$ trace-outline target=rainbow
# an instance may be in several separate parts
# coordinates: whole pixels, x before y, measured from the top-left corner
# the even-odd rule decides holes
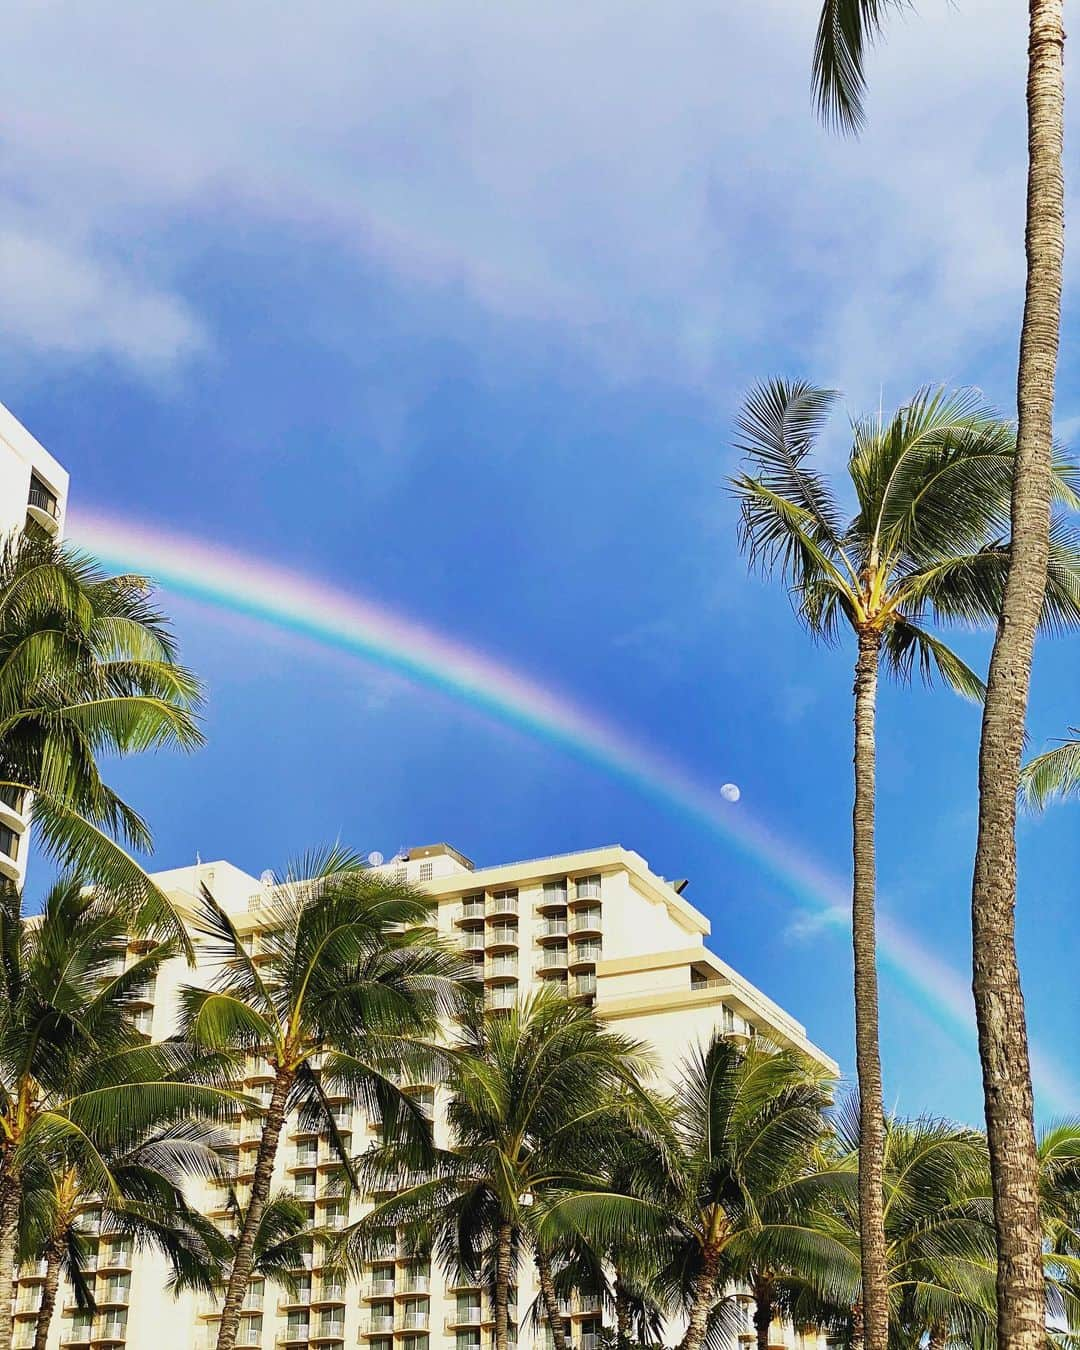
[[[351,655],[438,692],[595,767],[677,814],[693,821],[777,880],[796,902],[795,932],[849,926],[850,888],[770,830],[742,804],[737,806],[690,774],[683,765],[633,737],[601,715],[472,648],[369,599],[221,546],[101,513],[81,511],[68,518],[72,541],[112,568],[145,571],[173,592]],[[942,1027],[971,1045],[973,1018],[968,982],[894,921],[881,916],[878,946],[883,967],[925,1007]],[[1033,1049],[1033,1068],[1042,1100],[1053,1112],[1077,1108],[1080,1092],[1048,1055]]]

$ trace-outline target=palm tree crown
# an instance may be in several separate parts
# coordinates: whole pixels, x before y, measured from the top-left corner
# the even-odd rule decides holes
[[[103,782],[99,757],[169,747],[190,749],[202,743],[196,719],[201,691],[195,677],[178,663],[176,647],[164,617],[150,602],[148,580],[134,575],[109,576],[81,554],[36,532],[11,536],[0,545],[0,792],[21,804],[33,793],[32,820],[41,844],[66,867],[106,886],[114,901],[126,896],[136,916],[184,943],[183,930],[166,899],[122,847],[149,848],[149,830],[139,815]]]
[[[732,481],[742,511],[742,542],[752,562],[783,572],[798,612],[814,636],[833,639],[841,624],[880,635],[886,668],[905,678],[916,668],[927,678],[936,673],[961,694],[977,699],[983,692],[982,680],[923,624],[928,616],[940,622],[995,623],[1009,562],[1008,527],[1015,444],[1012,426],[993,416],[972,392],[921,391],[886,422],[875,416],[854,423],[847,468],[856,509],[846,520],[830,484],[808,461],[837,394],[802,382],[774,380],[754,389],[738,421],[748,468]],[[1050,576],[1043,622],[1052,629],[1080,624],[1080,547],[1075,529],[1062,518],[1052,530]],[[1061,462],[1055,478],[1058,501],[1074,510],[1080,503],[1072,486],[1073,468]]]

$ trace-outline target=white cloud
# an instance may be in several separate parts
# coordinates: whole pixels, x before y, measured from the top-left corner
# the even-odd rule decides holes
[[[4,223],[0,227],[0,291],[6,299],[0,310],[0,335],[35,351],[67,355],[101,355],[120,359],[151,375],[172,366],[177,360],[202,347],[206,341],[199,321],[177,297],[142,283],[123,267],[95,258],[86,247],[50,241]]]
[[[968,373],[988,346],[1014,347],[1022,253],[1024,15],[925,0],[920,13],[898,22],[873,61],[870,133],[858,144],[827,138],[813,122],[806,84],[815,3],[775,0],[735,7],[694,0],[675,7],[597,0],[587,6],[342,0],[307,9],[227,0],[213,6],[163,2],[134,14],[129,5],[21,2],[7,12],[8,130],[4,179],[34,222],[34,236],[79,270],[124,278],[106,346],[135,354],[148,328],[165,359],[188,351],[198,324],[171,290],[165,244],[133,274],[123,258],[181,216],[240,215],[302,228],[423,284],[454,284],[474,303],[502,317],[547,322],[612,377],[660,376],[725,395],[776,350],[866,400],[885,378],[898,396],[915,380]],[[65,342],[63,269],[58,283],[35,297],[18,279],[11,330],[35,342],[95,346],[94,324],[78,324]]]

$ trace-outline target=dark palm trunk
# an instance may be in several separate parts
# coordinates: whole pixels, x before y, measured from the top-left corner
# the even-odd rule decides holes
[[[856,1303],[851,1310],[851,1334],[849,1350],[863,1350],[864,1344],[864,1326],[862,1304]]]
[[[264,1121],[252,1184],[250,1201],[245,1212],[227,1287],[217,1342],[217,1350],[233,1350],[238,1330],[241,1309],[248,1287],[253,1266],[255,1238],[270,1191],[274,1167],[293,1077],[289,1072],[278,1070]]]
[[[858,1175],[863,1334],[868,1350],[886,1350],[888,1331],[886,1257],[883,1212],[884,1116],[879,1038],[875,903],[876,897],[875,815],[876,742],[875,735],[876,694],[881,636],[877,629],[859,629],[855,686],[854,732],[853,883],[852,918],[857,1075],[859,1090],[860,1130]]]
[[[774,1314],[774,1289],[772,1280],[768,1276],[762,1275],[755,1279],[752,1286],[755,1303],[755,1308],[753,1318],[756,1335],[757,1350],[769,1350],[769,1334]]]
[[[630,1301],[618,1264],[616,1264],[614,1275],[614,1296],[618,1350],[626,1350],[630,1343],[632,1328],[632,1317]]]
[[[495,1282],[495,1350],[508,1350],[509,1339],[508,1296],[509,1289],[513,1231],[511,1224],[503,1222],[499,1225],[497,1235]]]
[[[552,1275],[550,1260],[546,1254],[538,1251],[535,1257],[543,1303],[555,1350],[566,1350],[565,1323],[559,1312],[558,1303]]]
[[[33,1350],[46,1350],[48,1337],[56,1302],[60,1276],[60,1266],[63,1238],[55,1238],[49,1243],[45,1256],[45,1276],[36,1323]]]
[[[10,1350],[12,1339],[12,1303],[15,1265],[16,1261],[20,1202],[20,1187],[18,1178],[9,1171],[0,1182],[0,1349]]]
[[[1036,628],[1045,596],[1050,510],[1054,388],[1060,321],[1064,233],[1063,140],[1063,0],[1029,0],[1029,58],[1027,83],[1028,165],[1026,232],[1027,279],[1019,355],[1017,453],[1011,505],[1011,561],[988,675],[979,758],[979,822],[972,891],[973,987],[981,1059],[997,1245],[997,1337],[1000,1350],[1036,1350],[1045,1343],[1044,1298],[1032,1092],[1024,1005],[1015,950],[1016,852],[1016,797]]]
[[[707,1328],[708,1316],[716,1298],[716,1282],[719,1263],[719,1249],[709,1245],[703,1251],[701,1268],[695,1280],[693,1300],[687,1330],[678,1350],[701,1350]]]
[[[938,1323],[930,1328],[928,1335],[927,1346],[927,1350],[945,1350],[948,1343],[948,1337],[945,1328]]]

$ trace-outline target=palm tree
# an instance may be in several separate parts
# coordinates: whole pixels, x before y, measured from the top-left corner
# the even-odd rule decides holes
[[[401,1227],[418,1250],[431,1246],[445,1267],[489,1284],[493,1296],[496,1350],[508,1350],[510,1290],[521,1261],[530,1253],[538,1266],[543,1308],[557,1346],[563,1332],[551,1267],[551,1248],[538,1238],[535,1217],[546,1196],[561,1185],[580,1185],[593,1175],[601,1140],[620,1119],[647,1120],[652,1112],[638,1079],[652,1070],[651,1060],[638,1042],[602,1029],[592,1010],[546,987],[501,1013],[485,1016],[479,1006],[462,1017],[459,1036],[450,1049],[451,1097],[446,1111],[451,1144],[424,1173],[406,1177],[406,1184],[341,1235],[340,1254],[344,1266],[357,1271],[389,1228]],[[391,1146],[365,1158],[364,1177],[372,1190],[401,1183],[401,1151]]]
[[[651,1234],[667,1255],[665,1279],[682,1304],[688,1324],[679,1350],[701,1350],[710,1329],[731,1316],[736,1301],[724,1291],[735,1281],[773,1273],[793,1259],[825,1261],[829,1252],[804,1217],[822,1188],[810,1165],[822,1142],[831,1086],[823,1070],[797,1054],[757,1043],[744,1050],[717,1032],[706,1045],[695,1050],[680,1064],[673,1104],[673,1141],[654,1152],[653,1162],[639,1169],[634,1184],[621,1193],[604,1190],[568,1189],[548,1205],[541,1226],[546,1235],[581,1236],[602,1250],[636,1232]],[[767,1333],[771,1310],[762,1308],[759,1329]]]
[[[999,1339],[1002,1350],[1036,1350],[1042,1336],[1043,1283],[1037,1219],[1037,1159],[1029,1052],[1015,941],[1016,867],[1016,807],[1034,643],[1054,556],[1051,523],[1054,396],[1060,325],[1064,236],[1063,123],[1063,0],[1029,0],[1027,87],[1028,166],[1025,229],[1026,279],[1017,379],[1017,464],[1010,508],[1011,559],[989,667],[979,752],[979,819],[972,888],[973,981],[998,1240]],[[866,50],[880,31],[890,0],[824,0],[813,57],[813,86],[822,117],[853,131],[861,125]],[[871,1350],[885,1350],[878,1318]]]
[[[222,1141],[220,1133],[197,1121],[187,1121],[153,1133],[131,1148],[118,1152],[103,1140],[98,1149],[111,1181],[107,1189],[86,1182],[78,1151],[65,1149],[52,1158],[40,1150],[23,1176],[19,1248],[20,1261],[43,1261],[45,1270],[32,1350],[45,1350],[61,1277],[65,1277],[81,1309],[95,1310],[91,1259],[96,1248],[95,1228],[103,1238],[160,1251],[172,1264],[175,1278],[205,1284],[213,1280],[213,1257],[203,1237],[201,1216],[187,1206],[182,1189],[189,1177],[218,1177],[222,1165],[215,1149]],[[92,1229],[85,1227],[88,1213],[95,1217]]]
[[[886,1286],[890,1344],[964,1345],[977,1350],[991,1344],[994,1328],[994,1241],[985,1138],[980,1132],[935,1119],[891,1119],[885,1123],[884,1200]],[[859,1340],[858,1322],[862,1320],[859,1259],[859,1213],[841,1187],[830,1191],[819,1219],[821,1230],[850,1252],[850,1266],[846,1286],[841,1273],[830,1298],[815,1310],[839,1335]],[[837,1145],[841,1152],[840,1164],[857,1168],[860,1123],[856,1108],[837,1117]],[[800,1304],[803,1315],[815,1308],[813,1295]],[[842,1262],[836,1261],[832,1272],[842,1272]]]
[[[415,1149],[429,1140],[429,1125],[422,1109],[396,1086],[430,1070],[440,1015],[452,1010],[459,990],[460,961],[430,930],[430,898],[398,881],[364,869],[359,857],[337,848],[302,860],[275,883],[270,903],[264,907],[260,955],[250,952],[230,918],[204,886],[192,924],[202,956],[211,971],[210,988],[187,987],[181,991],[181,1034],[211,1050],[264,1057],[273,1075],[250,1192],[229,1275],[217,1344],[218,1350],[232,1350],[254,1257],[254,1244],[268,1199],[282,1127],[291,1109],[329,1134],[347,1179],[354,1180],[351,1160],[335,1117],[330,1095],[346,1095]]]
[[[126,916],[74,879],[66,877],[50,889],[40,921],[22,918],[18,894],[9,886],[0,897],[0,1350],[11,1350],[11,1291],[24,1189],[38,1182],[45,1160],[65,1155],[78,1170],[84,1186],[120,1202],[120,1184],[110,1167],[110,1158],[122,1157],[150,1134],[196,1116],[219,1117],[235,1104],[237,1095],[215,1084],[221,1065],[181,1041],[151,1045],[136,1031],[130,1013],[131,994],[176,948],[162,944],[117,973],[117,955],[126,945]]]
[[[125,897],[140,925],[161,928],[183,944],[187,938],[167,899],[128,854],[123,845],[145,850],[151,843],[146,822],[103,782],[98,762],[102,754],[126,754],[163,747],[191,749],[202,743],[196,720],[199,682],[181,666],[166,620],[150,601],[148,580],[137,576],[108,576],[84,556],[35,532],[11,536],[0,545],[0,793],[9,807],[24,811],[32,793],[32,823],[40,842],[63,866],[105,886],[115,901]]]
[[[781,573],[790,588],[797,611],[814,637],[831,641],[845,623],[856,635],[852,919],[857,1066],[861,1115],[859,1175],[865,1328],[869,1350],[884,1350],[887,1327],[882,1189],[884,1121],[878,1026],[878,995],[875,950],[875,706],[880,663],[899,678],[908,678],[916,665],[925,679],[936,673],[953,689],[975,699],[984,693],[982,682],[952,650],[923,626],[924,615],[941,622],[995,622],[1009,569],[1012,549],[1005,535],[1015,458],[1012,430],[989,413],[973,394],[923,390],[886,422],[879,416],[856,422],[847,469],[857,513],[846,522],[830,486],[808,461],[835,395],[802,382],[773,381],[753,390],[738,421],[749,466],[732,484],[742,507],[741,543],[752,563]],[[1070,528],[1057,523],[1043,618],[1050,627],[1080,623],[1080,552]],[[1058,497],[1072,507],[1077,504],[1061,465],[1055,480]]]
[[[1022,768],[1020,780],[1020,798],[1033,809],[1042,810],[1052,799],[1073,797],[1080,791],[1080,728],[1070,728],[1071,736],[1052,749],[1034,758]]]

